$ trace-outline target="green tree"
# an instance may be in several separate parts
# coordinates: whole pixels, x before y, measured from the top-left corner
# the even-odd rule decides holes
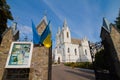
[[[10,11],[10,7],[7,3],[6,0],[0,0],[0,38],[2,34],[7,28],[7,21],[8,19],[13,20],[13,19],[12,15]]]
[[[118,29],[120,29],[120,8],[119,10],[119,14],[117,18],[116,19],[115,23]]]

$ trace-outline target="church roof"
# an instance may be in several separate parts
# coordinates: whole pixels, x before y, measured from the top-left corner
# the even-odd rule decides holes
[[[71,40],[72,45],[73,44],[81,44],[81,40],[73,38]]]

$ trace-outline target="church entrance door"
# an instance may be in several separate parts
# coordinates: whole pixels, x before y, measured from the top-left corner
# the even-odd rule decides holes
[[[58,64],[60,64],[60,57],[58,57]]]

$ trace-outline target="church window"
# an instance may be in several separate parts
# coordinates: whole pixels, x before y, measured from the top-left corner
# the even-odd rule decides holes
[[[68,54],[70,52],[70,48],[68,48]]]
[[[63,56],[65,56],[64,49],[63,50]]]
[[[87,50],[85,48],[85,55],[87,55]]]
[[[77,55],[77,51],[78,50],[74,49],[75,55]]]
[[[67,38],[69,38],[69,33],[67,31]]]

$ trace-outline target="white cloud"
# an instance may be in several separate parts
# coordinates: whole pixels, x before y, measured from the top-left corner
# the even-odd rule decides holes
[[[32,33],[32,28],[28,26],[22,25],[18,25],[18,30],[20,30],[20,32],[24,34],[28,34]]]
[[[18,27],[17,27],[20,33],[20,40],[24,40],[24,39],[27,35],[28,40],[32,40],[32,28],[28,26],[19,24]]]

